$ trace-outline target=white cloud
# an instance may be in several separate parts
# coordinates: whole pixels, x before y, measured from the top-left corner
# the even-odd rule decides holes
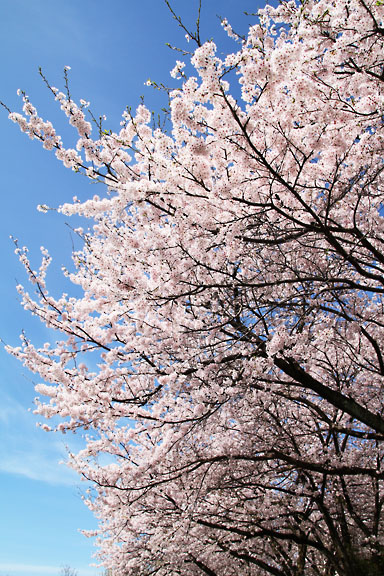
[[[52,452],[41,453],[37,447],[30,450],[23,450],[19,449],[9,454],[4,454],[3,450],[0,451],[0,470],[7,473],[21,475],[33,480],[43,481],[51,484],[70,485],[76,484],[79,480],[79,476],[63,464],[60,464],[60,454]]]
[[[16,563],[0,563],[0,573],[2,572],[9,573],[10,576],[14,575],[26,575],[35,574],[51,576],[59,576],[62,566],[39,565]],[[81,569],[77,569],[78,576],[96,576],[101,573],[95,568],[85,568]]]
[[[5,563],[0,565],[0,570],[7,572],[20,573],[24,573],[23,572],[31,574],[54,574],[52,573],[58,574],[60,570],[60,567],[54,566],[28,565],[30,564],[19,564]]]
[[[24,572],[32,574],[47,574],[58,573],[61,567],[53,566],[41,566],[37,565],[19,564],[5,563],[0,565],[0,570],[5,571],[17,573]]]
[[[0,470],[7,473],[21,475],[31,479],[58,485],[73,485],[78,483],[80,478],[75,472],[60,462],[67,459],[67,452],[62,438],[56,435],[44,432],[36,427],[36,416],[27,411],[26,407],[6,395],[2,398],[2,406],[0,410],[0,435],[2,439],[0,446]]]

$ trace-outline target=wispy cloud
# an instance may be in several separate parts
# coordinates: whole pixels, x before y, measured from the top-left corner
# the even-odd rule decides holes
[[[59,463],[58,455],[53,452],[42,454],[35,448],[29,451],[19,449],[11,454],[4,454],[2,449],[0,453],[0,470],[7,473],[21,475],[33,480],[43,481],[52,484],[69,485],[73,485],[78,482],[79,478],[76,474],[64,465]]]
[[[56,573],[57,575],[61,568],[57,566],[42,565],[18,564],[7,563],[1,564],[0,562],[0,570],[5,572],[18,573],[41,574],[51,574]]]
[[[53,566],[44,566],[24,564],[16,564],[6,563],[4,564],[0,564],[0,569],[1,571],[17,573],[23,572],[31,574],[47,574],[58,573],[61,567]]]
[[[5,395],[2,399],[2,405],[0,409],[0,433],[2,440],[0,447],[0,470],[7,473],[21,475],[33,480],[37,480],[59,485],[73,485],[79,482],[79,478],[77,474],[60,462],[67,458],[64,442],[56,436],[44,432],[36,427],[36,417],[32,414],[22,405],[15,400]]]
[[[0,563],[0,574],[3,572],[11,574],[10,576],[14,574],[16,575],[21,574],[26,575],[35,574],[51,576],[56,576],[59,574],[62,566],[40,565],[17,563]],[[84,568],[77,570],[79,576],[97,576],[101,572],[96,568]]]

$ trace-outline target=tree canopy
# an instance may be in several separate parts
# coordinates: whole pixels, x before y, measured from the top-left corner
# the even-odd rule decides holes
[[[74,269],[64,272],[83,295],[54,298],[47,289],[46,272],[51,257],[44,250],[41,268],[34,272],[24,249],[17,250],[36,289],[32,294],[20,286],[24,306],[61,335],[57,343],[39,347],[25,337],[22,345],[10,351],[40,376],[38,413],[47,418],[59,416],[58,430],[87,430],[87,448],[70,456],[70,464],[94,485],[87,503],[100,519],[99,542],[102,557],[115,576],[138,574],[232,576],[378,576],[384,572],[383,465],[384,220],[383,215],[384,8],[382,0],[289,0],[261,10],[244,38],[222,21],[233,42],[233,52],[220,57],[213,41],[202,43],[198,32],[185,31],[197,48],[174,66],[175,87],[170,91],[170,121],[162,128],[153,124],[150,111],[142,104],[134,114],[125,110],[120,131],[106,130],[86,118],[87,102],[75,103],[69,93],[50,88],[76,133],[75,148],[66,148],[51,123],[42,118],[24,93],[23,114],[11,113],[9,117],[71,169],[106,184],[106,194],[62,205],[62,214],[88,217],[93,227],[78,231],[84,246],[73,254]]]

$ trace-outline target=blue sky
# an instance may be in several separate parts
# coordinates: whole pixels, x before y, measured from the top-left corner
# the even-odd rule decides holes
[[[147,79],[172,83],[169,73],[179,55],[167,48],[165,42],[187,48],[184,35],[170,15],[162,0],[26,0],[0,0],[0,56],[1,66],[0,99],[17,112],[21,106],[16,90],[24,89],[41,114],[63,129],[64,137],[69,134],[65,121],[37,73],[40,65],[52,85],[63,88],[63,67],[69,65],[72,96],[90,101],[94,115],[106,114],[108,128],[117,129],[122,112],[128,104],[135,109],[142,93],[149,108],[159,110],[165,102],[158,93],[143,85]],[[76,475],[59,462],[65,458],[67,444],[73,448],[81,444],[81,438],[47,434],[36,427],[36,417],[32,414],[35,378],[0,347],[0,576],[58,576],[62,565],[67,564],[78,570],[79,576],[97,576],[102,570],[90,566],[95,549],[92,542],[79,533],[79,529],[93,529],[97,523],[80,500],[85,487]],[[2,276],[0,287],[0,338],[7,344],[17,345],[22,329],[33,341],[44,342],[48,337],[47,330],[20,308],[15,286],[26,279],[15,254],[10,234],[29,248],[32,262],[38,264],[40,245],[47,247],[55,260],[49,278],[54,291],[68,290],[60,271],[61,266],[70,264],[72,240],[65,218],[51,212],[44,214],[36,210],[38,203],[56,207],[76,195],[83,199],[95,192],[88,182],[65,168],[36,142],[31,142],[7,117],[6,111],[0,110],[2,173],[0,184],[2,204],[0,215],[0,253]],[[203,0],[202,19],[202,39],[214,38],[230,51],[236,49],[227,42],[216,15],[226,16],[236,29],[243,31],[253,19],[242,15],[241,11],[254,12],[263,2],[252,0]],[[174,0],[173,7],[189,24],[195,20],[197,3],[193,0]]]

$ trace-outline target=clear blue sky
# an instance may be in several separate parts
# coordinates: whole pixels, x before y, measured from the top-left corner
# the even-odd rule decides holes
[[[73,97],[91,101],[92,112],[108,116],[107,128],[117,129],[126,104],[136,108],[142,93],[149,108],[158,110],[164,103],[156,92],[143,85],[148,78],[165,83],[172,82],[169,71],[180,56],[166,47],[165,42],[188,48],[183,35],[161,0],[0,0],[0,54],[1,66],[0,99],[16,112],[21,107],[16,92],[18,88],[24,89],[41,114],[58,126],[65,126],[62,116],[37,72],[40,65],[53,85],[62,88],[63,66],[71,65],[70,80]],[[79,533],[79,529],[93,529],[97,523],[81,502],[82,482],[60,462],[66,456],[66,445],[77,447],[82,439],[44,433],[36,427],[36,418],[28,409],[33,408],[34,377],[0,348],[0,576],[57,576],[63,563],[78,570],[79,576],[97,576],[101,571],[90,566],[95,549],[92,542]],[[0,337],[5,343],[17,345],[23,329],[32,340],[43,343],[48,337],[46,329],[21,309],[15,287],[17,283],[25,281],[23,271],[14,253],[10,235],[19,238],[19,244],[29,246],[32,262],[38,266],[40,245],[47,247],[55,260],[49,279],[54,291],[68,290],[60,273],[61,265],[70,263],[72,239],[65,219],[54,212],[43,214],[35,210],[38,203],[56,207],[76,195],[82,199],[95,192],[93,187],[83,178],[66,169],[36,142],[32,142],[12,123],[8,121],[6,112],[0,109],[2,174],[1,180],[0,247],[2,277],[0,285]],[[254,12],[263,4],[263,0],[203,0],[202,21],[202,38],[207,39],[213,37],[230,51],[236,49],[226,40],[216,15],[226,16],[236,29],[243,31],[254,19],[242,16],[242,11]],[[196,0],[173,0],[174,9],[190,24],[196,19]]]

